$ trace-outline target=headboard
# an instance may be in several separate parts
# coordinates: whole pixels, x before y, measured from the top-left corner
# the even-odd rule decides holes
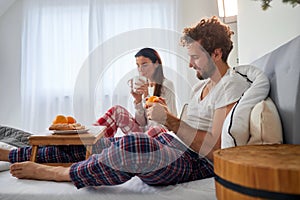
[[[270,92],[270,96],[274,102],[277,107],[282,123],[283,131],[284,143],[293,144],[300,144],[300,35],[273,51],[258,59],[251,64],[263,70],[268,77],[269,78],[271,87]]]

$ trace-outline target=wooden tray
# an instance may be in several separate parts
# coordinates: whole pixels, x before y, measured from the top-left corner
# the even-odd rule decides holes
[[[277,145],[261,145],[243,146],[218,150],[214,152],[214,164],[216,192],[218,200],[227,199],[290,199],[300,199],[300,145],[279,144]]]

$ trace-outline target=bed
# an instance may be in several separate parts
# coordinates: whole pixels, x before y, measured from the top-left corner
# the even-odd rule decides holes
[[[180,199],[184,199],[188,196],[191,199],[199,199],[200,195],[203,199],[212,200],[216,199],[215,192],[214,179],[212,178],[195,181],[176,185],[164,186],[150,186],[142,182],[138,177],[134,177],[129,181],[123,184],[115,186],[111,186],[89,187],[77,190],[72,183],[68,182],[37,181],[35,180],[23,180],[12,177],[8,171],[9,163],[0,161],[0,200],[24,200],[28,199],[32,200],[37,199],[44,199],[42,200],[55,199],[74,200],[78,199],[83,200],[91,200],[95,199],[99,200],[120,199],[129,200],[138,199],[153,200],[153,198],[158,198],[163,200]],[[26,138],[32,134],[20,130],[4,126],[0,126],[0,147],[8,149],[25,146],[29,144]]]
[[[123,184],[115,186],[110,186],[90,187],[77,190],[71,183],[64,182],[60,183],[47,181],[21,180],[12,177],[7,170],[0,172],[0,200],[12,200],[41,199],[45,200],[50,199],[55,199],[74,200],[78,199],[82,200],[87,199],[91,200],[95,199],[99,200],[120,199],[126,200],[141,199],[148,200],[159,199],[164,200],[185,199],[194,200],[198,199],[211,200],[216,199],[215,191],[214,178],[210,178],[176,185],[160,187],[149,186],[143,183],[139,178],[135,177]],[[300,36],[299,36],[275,50],[252,63],[254,65],[263,70],[270,80],[271,85],[270,96],[277,107],[281,119],[285,143],[296,144],[300,144],[300,134],[297,133],[300,128],[300,123],[298,123],[300,116],[300,94],[299,90],[300,84],[299,80],[300,72]],[[12,141],[4,141],[9,143]]]

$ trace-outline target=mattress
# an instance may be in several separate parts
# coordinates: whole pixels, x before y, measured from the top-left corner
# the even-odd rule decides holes
[[[138,177],[134,177],[124,184],[113,186],[107,186],[89,187],[78,189],[70,182],[61,182],[43,181],[19,179],[12,177],[8,171],[2,171],[0,174],[0,199],[3,200],[48,200],[52,199],[75,200],[112,200],[116,199],[129,200],[154,200],[154,198],[161,200],[200,200],[216,200],[214,180],[215,179],[211,178],[174,185],[166,186],[150,186],[142,182]]]

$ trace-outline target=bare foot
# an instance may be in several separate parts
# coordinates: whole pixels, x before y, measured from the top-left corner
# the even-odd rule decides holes
[[[24,179],[48,180],[57,181],[71,181],[70,177],[69,176],[69,172],[70,168],[68,167],[53,166],[49,166],[32,162],[31,161],[27,161],[25,162],[15,163],[10,166],[10,171],[11,175],[17,178]]]
[[[10,150],[0,148],[0,161],[9,161],[8,158]]]

